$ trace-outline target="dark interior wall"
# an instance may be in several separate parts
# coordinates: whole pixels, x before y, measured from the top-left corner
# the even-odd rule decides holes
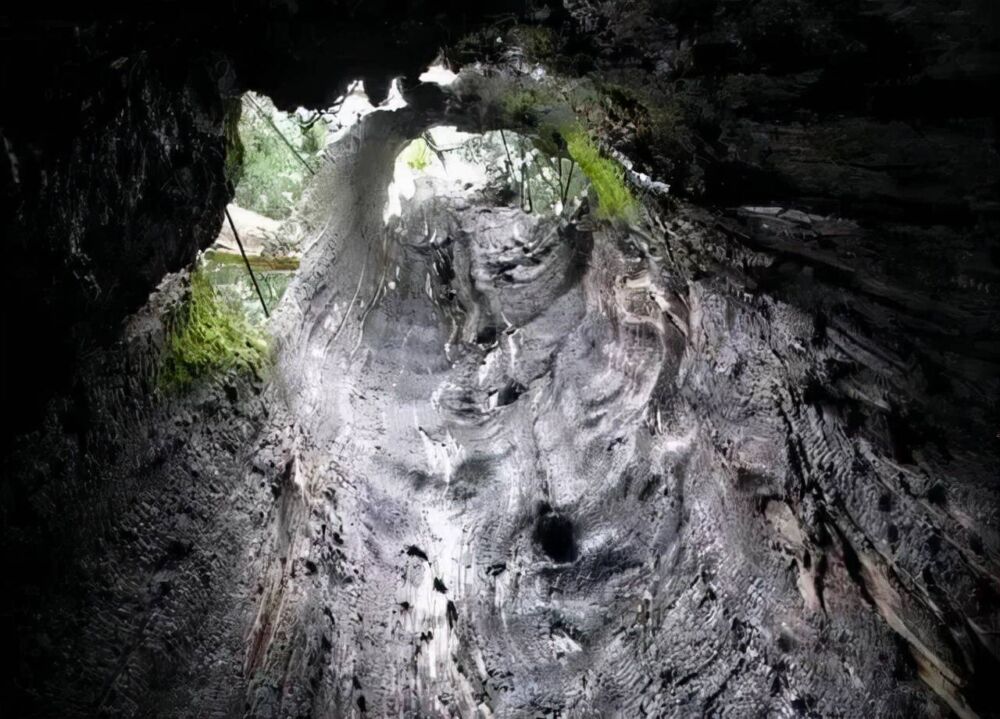
[[[51,390],[66,390],[77,356],[114,338],[125,314],[138,308],[163,276],[187,264],[213,238],[223,206],[230,195],[222,172],[225,147],[223,135],[224,97],[235,93],[234,77],[218,54],[199,52],[179,40],[164,47],[144,47],[127,27],[57,25],[7,29],[3,42],[4,142],[4,232],[7,256],[13,270],[5,288],[3,394],[19,411],[12,413],[14,431],[34,425]]]
[[[0,120],[3,234],[10,279],[4,289],[2,380],[4,401],[18,408],[9,426],[15,434],[35,426],[49,396],[68,390],[78,357],[116,337],[123,317],[137,309],[165,274],[182,268],[213,240],[222,221],[222,209],[232,194],[224,173],[226,103],[250,87],[265,92],[285,107],[327,105],[342,92],[347,82],[362,77],[374,99],[384,97],[392,77],[417,77],[444,45],[496,13],[521,9],[521,3],[399,2],[311,2],[291,4],[263,0],[252,3],[150,3],[136,16],[135,7],[119,14],[110,2],[84,10],[48,7],[45,15],[0,16]]]
[[[1000,80],[1000,19],[992,3],[933,0],[921,3],[793,0],[742,2],[651,0],[610,3],[570,0],[543,13],[528,3],[500,0],[474,5],[451,0],[353,3],[324,0],[291,4],[260,0],[253,3],[153,3],[126,21],[113,4],[101,4],[105,12],[51,9],[45,16],[0,18],[0,91],[5,99],[0,115],[3,224],[11,279],[6,285],[7,307],[24,310],[4,312],[3,394],[22,409],[13,418],[21,430],[36,421],[50,385],[66,384],[75,355],[114,336],[122,317],[137,308],[164,274],[186,265],[216,232],[229,191],[223,171],[225,102],[250,87],[267,92],[283,106],[328,104],[354,78],[363,77],[376,100],[395,76],[414,78],[441,49],[482,25],[545,17],[560,39],[561,69],[597,76],[604,84],[655,91],[673,122],[670,136],[637,136],[609,126],[607,138],[682,195],[712,206],[775,202],[856,218],[886,229],[878,239],[892,259],[918,247],[916,282],[939,281],[937,243],[960,243],[977,281],[989,282],[997,262],[998,193],[997,117],[991,91]]]
[[[626,153],[652,174],[673,184],[672,191],[718,211],[737,242],[754,246],[763,230],[759,220],[749,222],[732,208],[748,205],[788,207],[855,222],[858,230],[849,237],[828,234],[806,241],[793,230],[779,248],[785,259],[758,276],[764,291],[830,317],[861,318],[881,342],[901,346],[927,376],[927,394],[912,412],[946,427],[963,427],[955,435],[995,458],[998,447],[983,425],[973,431],[965,424],[971,415],[996,417],[996,403],[980,395],[953,402],[943,399],[966,385],[983,387],[993,380],[998,362],[996,294],[1000,268],[1000,119],[994,94],[1000,83],[1000,12],[995,3],[972,0],[877,1],[761,0],[744,2],[667,0],[638,0],[622,5],[566,0],[586,52],[581,63],[609,84],[652,97],[651,104],[669,118],[670,132],[649,143],[642,134],[616,133]],[[838,299],[819,306],[822,287],[833,289]]]
[[[582,60],[608,82],[659,93],[659,106],[671,115],[677,137],[674,144],[635,146],[631,155],[666,169],[677,190],[717,205],[790,199],[818,210],[873,220],[890,219],[929,224],[969,224],[996,210],[997,156],[996,110],[992,90],[1000,79],[1000,12],[986,2],[879,2],[791,0],[744,2],[660,0],[627,3],[629,11],[607,4],[570,0],[566,2],[589,49]]]

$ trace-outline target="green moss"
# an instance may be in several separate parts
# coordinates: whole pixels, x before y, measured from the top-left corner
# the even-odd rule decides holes
[[[259,376],[267,365],[269,357],[268,341],[262,330],[250,324],[240,307],[228,302],[217,293],[204,273],[196,269],[191,276],[189,296],[169,322],[169,330],[159,376],[160,388],[170,391],[179,391],[202,379],[233,372]]]
[[[615,135],[608,130],[620,129],[622,124],[610,121],[608,108],[603,101],[606,95],[589,80],[532,82],[525,79],[514,82],[500,80],[492,84],[485,82],[475,88],[477,96],[484,98],[494,116],[492,122],[531,137],[533,146],[547,158],[571,158],[590,182],[597,200],[596,216],[606,219],[632,219],[638,214],[639,204],[626,181],[626,173],[620,164],[602,154],[591,137],[598,135]],[[643,114],[644,106],[634,101],[635,114]],[[665,110],[662,121],[665,126],[672,121]],[[553,165],[557,174],[561,165]]]
[[[619,164],[603,155],[588,133],[579,126],[561,130],[569,154],[589,179],[598,199],[597,216],[606,219],[633,219],[638,209],[638,203],[626,183],[623,169]]]
[[[409,168],[418,171],[424,171],[430,166],[432,158],[431,151],[426,141],[422,138],[418,138],[409,144],[404,151],[404,160]]]

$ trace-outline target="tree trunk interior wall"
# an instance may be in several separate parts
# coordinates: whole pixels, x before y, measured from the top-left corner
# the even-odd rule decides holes
[[[0,489],[0,550],[7,579],[0,601],[0,714],[14,717],[643,716],[998,717],[1000,597],[1000,331],[1000,162],[994,94],[1000,80],[1000,12],[991,2],[572,0],[532,8],[521,2],[256,2],[241,8],[154,5],[146,19],[0,19],[0,172],[8,271],[1,352],[6,421]],[[592,221],[555,224],[512,208],[472,206],[456,195],[416,193],[394,225],[382,218],[396,155],[435,124],[479,132],[504,126],[482,103],[484,88],[508,82],[511,58],[481,53],[489,77],[441,89],[415,83],[439,52],[487,26],[540,22],[558,39],[545,61],[551,77],[587,78],[619,99],[655,94],[663,133],[650,135],[636,116],[610,114],[598,140],[654,180],[671,184],[669,201],[647,197],[644,228]],[[399,76],[408,107],[370,115],[330,149],[306,201],[313,230],[298,274],[272,323],[277,355],[267,379],[227,378],[170,398],[155,391],[155,367],[168,335],[163,319],[184,295],[184,269],[217,235],[234,188],[226,174],[227,128],[243,91],[263,91],[284,108],[328,105],[359,77],[377,102]],[[476,50],[449,53],[471,64]]]

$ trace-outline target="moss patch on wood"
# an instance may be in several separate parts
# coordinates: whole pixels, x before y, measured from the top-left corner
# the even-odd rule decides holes
[[[260,377],[269,362],[270,352],[267,338],[262,329],[254,326],[249,322],[240,307],[228,302],[216,292],[207,276],[203,272],[196,270],[191,274],[189,295],[168,321],[169,329],[159,375],[159,386],[165,391],[180,391],[203,379],[233,373]]]
[[[536,148],[548,157],[566,157],[573,160],[590,182],[598,201],[594,215],[601,219],[631,221],[637,219],[640,203],[629,186],[625,170],[620,163],[601,152],[593,138],[614,124],[609,117],[609,108],[616,105],[590,81],[554,82],[527,80],[523,78],[512,82],[484,82],[475,86],[476,94],[485,99],[499,125],[515,129],[531,137]],[[676,120],[669,108],[663,108],[650,122],[667,133]]]
[[[582,127],[574,127],[561,131],[570,155],[589,179],[598,199],[597,216],[603,219],[634,219],[638,209],[638,203],[625,181],[624,170],[617,162],[604,156],[589,134]]]

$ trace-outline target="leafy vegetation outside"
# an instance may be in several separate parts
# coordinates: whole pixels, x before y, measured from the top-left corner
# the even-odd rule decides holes
[[[516,86],[505,91],[497,99],[501,116],[512,125],[530,128],[535,136],[534,144],[541,153],[554,157],[567,156],[582,172],[590,182],[599,203],[595,214],[602,219],[634,220],[640,205],[626,181],[624,168],[616,161],[604,155],[594,141],[591,131],[604,127],[607,122],[608,96],[588,85],[569,86],[561,90],[544,83],[539,84]],[[664,112],[664,119],[657,118],[661,125],[669,124]]]
[[[429,146],[424,138],[418,138],[409,144],[404,151],[404,160],[410,169],[421,171],[425,170],[430,166],[432,158],[432,154]]]
[[[316,168],[326,140],[326,126],[320,121],[309,127],[302,126],[295,116],[278,111],[268,98],[248,92],[243,100],[238,125],[238,130],[242,156],[242,167],[236,187],[235,201],[240,206],[277,220],[287,219],[300,198],[310,174],[303,161]],[[293,147],[285,144],[282,135]]]

